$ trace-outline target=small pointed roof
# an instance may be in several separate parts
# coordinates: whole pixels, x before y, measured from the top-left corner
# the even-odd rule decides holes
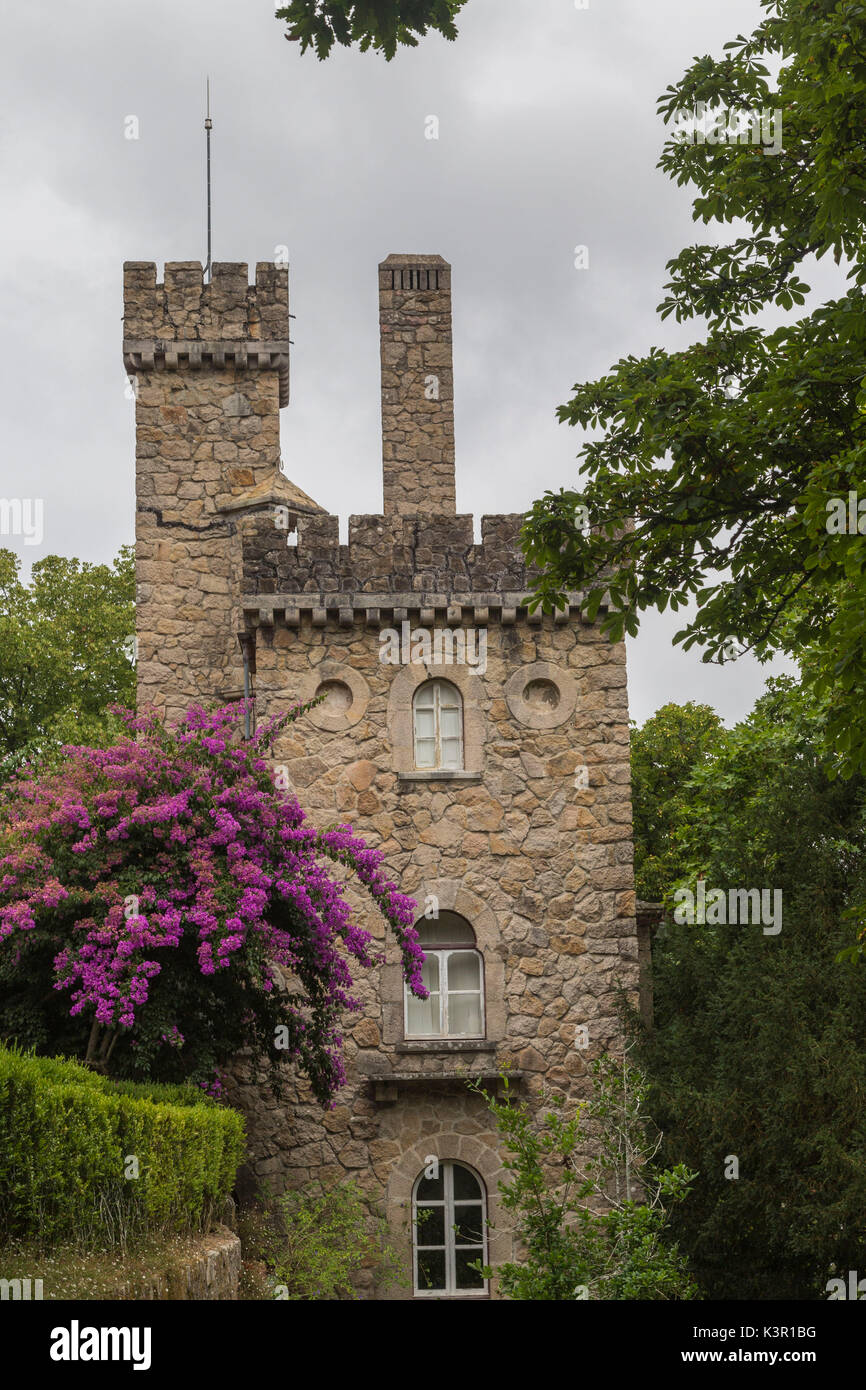
[[[218,511],[231,512],[269,505],[288,506],[291,510],[309,514],[326,514],[324,509],[287,478],[277,466],[271,477],[236,494],[217,498]]]

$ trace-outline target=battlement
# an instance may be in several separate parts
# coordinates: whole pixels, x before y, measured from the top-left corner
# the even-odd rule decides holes
[[[280,379],[280,407],[289,404],[289,328],[288,267],[265,262],[256,264],[255,284],[249,285],[247,263],[213,263],[211,283],[204,283],[203,266],[197,262],[166,262],[163,283],[157,283],[155,263],[129,262],[124,263],[124,363],[130,376],[142,371],[200,367],[278,370]]]
[[[266,262],[256,263],[254,284],[249,284],[247,263],[213,263],[211,283],[204,283],[204,271],[200,262],[166,262],[163,283],[157,283],[155,263],[125,262],[124,267],[124,337],[184,341],[201,339],[287,341],[289,336],[288,267]]]
[[[365,515],[349,517],[349,545],[339,544],[339,517],[327,514],[288,517],[298,544],[287,544],[285,509],[260,513],[246,519],[243,529],[244,590],[246,594],[362,593],[395,594],[410,592],[450,596],[478,593],[527,592],[532,580],[519,540],[523,514],[490,515],[482,519],[482,544],[474,544],[472,515],[407,516]]]

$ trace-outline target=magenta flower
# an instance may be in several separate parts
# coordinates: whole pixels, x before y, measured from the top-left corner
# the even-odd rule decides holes
[[[371,951],[372,934],[354,919],[341,882],[327,861],[342,864],[366,890],[388,922],[399,944],[405,978],[416,995],[427,997],[420,978],[424,958],[413,926],[417,907],[383,873],[382,856],[345,826],[321,830],[311,823],[295,799],[275,786],[264,753],[295,711],[266,725],[250,743],[239,742],[236,706],[209,713],[195,706],[178,725],[168,729],[154,715],[124,716],[128,734],[111,749],[67,747],[62,771],[40,776],[27,768],[6,787],[0,800],[0,944],[18,932],[44,928],[63,942],[55,957],[55,988],[69,992],[71,1014],[91,1016],[109,1028],[132,1029],[149,1000],[150,983],[170,962],[183,941],[192,936],[200,973],[209,977],[242,959],[266,994],[274,993],[273,965],[301,983],[284,1006],[292,1044],[286,1052],[306,1065],[316,1053],[314,1088],[321,1098],[328,1098],[344,1081],[339,1016],[361,1008],[352,993],[351,962],[368,969],[382,958]],[[162,1040],[177,1048],[184,1040],[176,1028]]]

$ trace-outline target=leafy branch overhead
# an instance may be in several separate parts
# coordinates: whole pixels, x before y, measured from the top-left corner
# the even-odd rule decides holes
[[[293,0],[276,11],[276,17],[285,20],[289,27],[285,38],[300,42],[302,54],[312,47],[320,60],[328,58],[335,43],[346,46],[357,43],[362,51],[372,49],[383,54],[388,61],[394,57],[399,45],[417,47],[419,37],[432,30],[453,41],[457,36],[455,18],[467,0]]]
[[[659,166],[680,184],[695,185],[694,220],[745,225],[745,231],[725,243],[688,246],[670,264],[661,318],[705,319],[703,339],[681,352],[652,348],[643,357],[625,356],[603,379],[578,385],[558,418],[589,433],[580,453],[583,487],[546,494],[531,509],[524,532],[528,556],[542,571],[536,597],[549,609],[569,588],[583,590],[591,616],[611,596],[603,626],[612,638],[637,633],[642,610],[693,607],[675,641],[702,648],[704,660],[723,663],[749,651],[763,661],[782,651],[797,657],[809,686],[832,706],[828,734],[847,774],[866,765],[866,730],[861,715],[866,689],[866,539],[849,523],[851,494],[866,501],[866,148],[866,4],[838,4],[833,0],[762,0],[766,16],[750,38],[738,37],[719,59],[701,57],[659,101],[660,115],[678,128],[666,144]],[[691,141],[684,118],[702,109],[724,114],[727,134],[735,113],[760,112],[782,132],[776,149],[760,141]],[[839,295],[770,331],[746,321],[768,308],[788,312],[806,303],[808,263],[830,255],[839,267]]]

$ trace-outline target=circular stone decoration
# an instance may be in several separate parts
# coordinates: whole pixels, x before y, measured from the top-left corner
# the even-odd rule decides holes
[[[345,682],[331,679],[320,683],[314,694],[316,698],[324,697],[324,701],[320,709],[329,714],[345,714],[351,707],[353,700],[351,689]]]
[[[303,680],[299,698],[303,703],[320,696],[325,696],[323,702],[310,710],[307,717],[314,726],[326,732],[343,732],[358,723],[366,712],[370,696],[369,686],[364,678],[353,668],[343,664],[329,661],[323,662],[307,674]]]
[[[532,708],[544,710],[557,708],[560,702],[560,690],[553,681],[546,679],[537,679],[529,682],[523,691],[523,701]]]
[[[547,662],[537,662],[526,666],[513,673],[505,686],[505,695],[509,710],[516,720],[533,729],[540,730],[554,729],[564,723],[573,715],[577,700],[577,689],[573,676],[566,670]]]

